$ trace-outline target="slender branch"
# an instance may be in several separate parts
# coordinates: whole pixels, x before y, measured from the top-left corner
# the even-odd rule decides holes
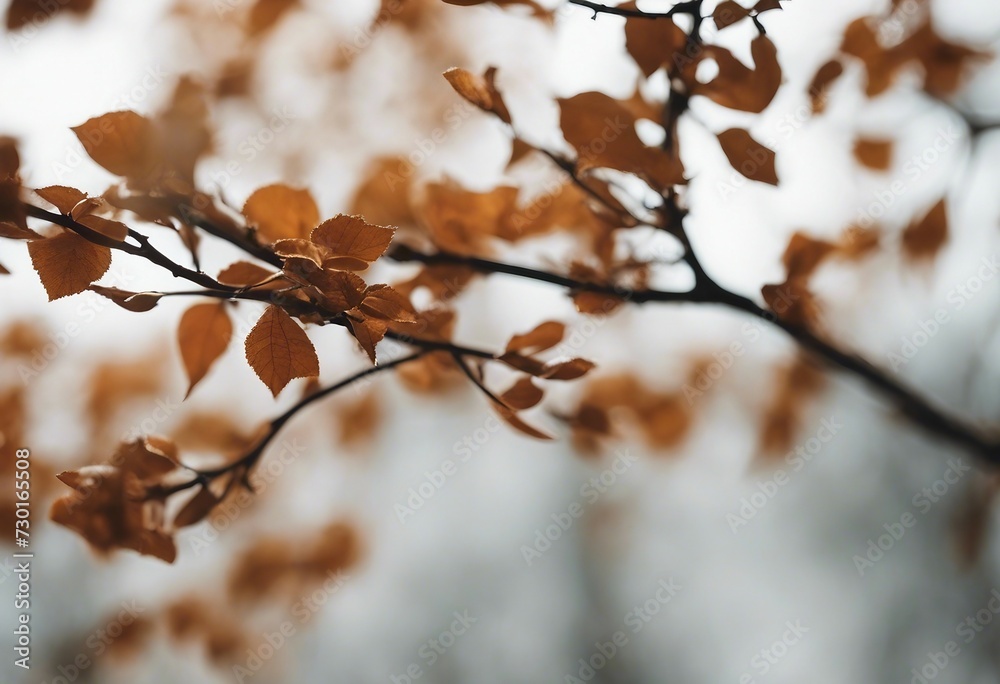
[[[192,469],[198,474],[195,478],[161,490],[157,493],[168,495],[190,488],[234,471],[241,469],[245,472],[252,468],[283,428],[292,418],[309,405],[334,393],[366,377],[391,369],[422,357],[428,352],[421,350],[409,355],[375,366],[363,370],[303,398],[270,422],[267,432],[254,447],[236,461],[213,469],[200,470]]]
[[[666,12],[654,13],[623,7],[605,5],[587,0],[567,0],[571,4],[579,6],[592,10],[595,17],[601,13],[629,18],[652,19],[659,19],[672,17],[678,14],[691,14],[697,11],[702,3],[697,0],[678,3]]]
[[[895,405],[911,422],[928,431],[961,444],[992,464],[1000,464],[1000,442],[981,435],[976,428],[950,416],[861,357],[842,350],[808,330],[782,319],[749,299],[721,287],[706,274],[691,250],[689,263],[696,271],[696,286],[688,292],[667,292],[652,290],[630,292],[614,286],[592,284],[534,269],[477,258],[446,253],[424,254],[406,246],[396,246],[388,256],[399,261],[414,261],[427,264],[440,263],[463,265],[482,273],[504,274],[557,285],[571,289],[602,293],[636,302],[690,302],[720,305],[748,314],[777,326],[797,342],[829,365],[838,368],[867,382]]]
[[[128,236],[136,241],[138,245],[116,241],[78,222],[71,217],[42,209],[28,203],[23,204],[27,215],[67,229],[96,244],[144,258],[168,271],[175,276],[207,288],[223,290],[237,290],[220,283],[206,274],[189,269],[173,261],[153,247],[146,236],[130,229]]]
[[[495,404],[500,407],[509,411],[513,409],[497,396],[484,384],[480,378],[475,375],[465,362],[464,358],[459,353],[452,353],[452,357],[463,373],[477,388]]]
[[[633,290],[619,286],[583,281],[566,276],[527,267],[508,264],[491,260],[442,252],[431,254],[422,253],[408,246],[400,244],[392,247],[386,256],[399,262],[417,262],[427,264],[448,264],[465,266],[481,273],[500,273],[557,285],[578,292],[591,292],[638,303],[653,302],[704,302],[708,300],[698,289],[685,292],[680,292],[653,290]]]

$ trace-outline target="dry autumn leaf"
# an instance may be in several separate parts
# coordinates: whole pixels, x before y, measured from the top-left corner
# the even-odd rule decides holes
[[[394,229],[367,223],[362,217],[341,214],[320,224],[312,232],[310,238],[313,243],[331,251],[334,260],[342,257],[346,258],[348,270],[360,270],[381,257],[388,247],[394,234]],[[360,262],[361,269],[353,268],[353,262]],[[332,259],[325,256],[324,265]]]
[[[891,167],[892,159],[893,144],[891,140],[864,138],[860,138],[855,141],[853,152],[858,162],[872,170],[885,171]]]
[[[775,168],[775,153],[757,141],[744,129],[732,128],[718,134],[720,145],[733,168],[749,179],[773,185],[778,185],[778,179]]]
[[[319,210],[310,192],[304,189],[297,189],[281,184],[273,184],[261,188],[252,193],[244,205],[242,212],[250,224],[256,226],[258,233],[270,243],[281,239],[308,238],[310,233],[319,224]]]
[[[50,301],[81,292],[105,274],[111,266],[111,252],[109,248],[95,244],[73,233],[64,232],[52,237],[32,240],[28,244],[28,249],[34,268],[39,275]]]
[[[511,118],[502,97],[495,87],[494,82],[496,71],[494,67],[489,67],[483,76],[478,76],[464,69],[454,67],[444,72],[444,76],[459,95],[480,109],[495,114],[503,123],[511,124]]]
[[[227,311],[226,302],[195,304],[184,313],[179,323],[177,339],[189,384],[185,397],[189,396],[195,387],[208,372],[216,360],[224,353],[232,337],[233,327]]]
[[[70,215],[73,208],[79,203],[87,198],[87,195],[81,191],[74,188],[63,186],[49,186],[47,187],[35,190],[35,193],[56,207],[63,215]]]
[[[506,347],[507,352],[535,353],[549,349],[560,343],[565,335],[565,326],[562,322],[548,321],[538,325],[529,332],[512,336]]]
[[[270,390],[275,398],[293,378],[318,376],[319,372],[319,362],[313,345],[300,325],[278,306],[270,305],[247,336],[245,346],[247,361],[261,380]]]
[[[659,189],[685,183],[683,166],[679,158],[660,149],[646,146],[635,131],[635,119],[629,108],[622,103],[601,92],[585,92],[569,98],[558,100],[560,108],[560,123],[565,139],[577,151],[580,170],[603,167],[634,174],[646,180]]]
[[[156,306],[163,295],[158,292],[141,292],[137,293],[123,290],[113,287],[105,287],[91,284],[87,289],[107,298],[124,309],[134,312],[147,312]]]
[[[111,173],[132,180],[142,180],[148,176],[156,163],[156,155],[159,146],[156,129],[151,121],[133,111],[118,111],[93,118],[72,129],[91,158]]]
[[[923,260],[933,258],[947,241],[949,236],[949,231],[946,200],[942,199],[930,209],[926,215],[912,223],[902,234],[902,246],[905,255],[914,260]]]

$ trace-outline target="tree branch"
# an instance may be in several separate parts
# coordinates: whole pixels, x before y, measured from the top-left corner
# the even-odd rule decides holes
[[[706,274],[691,250],[689,263],[696,272],[696,286],[688,292],[667,292],[655,290],[631,291],[613,286],[581,282],[567,277],[525,267],[511,265],[484,259],[446,253],[424,254],[401,244],[393,248],[387,256],[398,261],[413,261],[426,264],[443,263],[466,266],[484,274],[498,273],[558,285],[572,290],[602,293],[637,303],[654,302],[685,302],[721,305],[753,316],[775,325],[827,364],[861,379],[877,390],[918,427],[962,445],[993,465],[1000,464],[1000,442],[981,435],[977,429],[947,414],[858,355],[847,352],[820,338],[813,332],[782,319],[749,299],[721,287]]]

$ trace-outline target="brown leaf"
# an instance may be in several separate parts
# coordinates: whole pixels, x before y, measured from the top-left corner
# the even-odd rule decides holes
[[[373,285],[365,291],[364,298],[358,308],[365,314],[366,318],[374,318],[389,321],[405,323],[415,321],[415,311],[409,300],[403,295],[387,285]]]
[[[42,236],[32,230],[25,227],[21,227],[13,222],[5,221],[0,221],[0,237],[4,238],[25,240],[40,239]]]
[[[413,175],[411,162],[404,157],[382,157],[374,161],[356,190],[350,205],[352,214],[357,214],[376,224],[400,226],[413,225],[416,221],[410,199]]]
[[[715,78],[705,84],[695,82],[692,86],[692,94],[706,96],[722,106],[733,109],[755,113],[761,113],[772,101],[781,83],[782,74],[774,44],[765,36],[758,36],[751,42],[751,53],[755,66],[751,69],[738,60],[726,49],[716,46],[705,47],[706,56],[711,57],[717,63],[719,71]]]
[[[778,179],[775,168],[775,153],[751,137],[750,133],[744,129],[732,128],[719,134],[718,139],[723,150],[734,169],[749,179],[778,186]]]
[[[354,273],[346,271],[324,269],[315,272],[308,277],[308,281],[315,289],[321,304],[326,308],[335,313],[343,312],[356,307],[361,304],[365,296],[366,285],[361,277]]]
[[[456,92],[472,104],[483,110],[494,114],[505,123],[511,124],[511,117],[501,96],[495,87],[494,82],[496,71],[496,67],[489,67],[483,76],[478,76],[462,68],[454,67],[444,72],[444,76]]]
[[[523,410],[531,408],[538,404],[542,400],[544,393],[542,389],[535,385],[530,377],[526,377],[517,381],[514,385],[499,396],[502,402],[507,406],[515,410]]]
[[[812,109],[813,113],[817,114],[821,113],[825,110],[828,92],[833,83],[842,75],[844,70],[843,65],[838,59],[833,59],[823,64],[815,75],[809,87],[808,92],[810,96]]]
[[[140,180],[149,175],[155,163],[158,146],[155,128],[151,121],[133,111],[118,111],[90,119],[83,124],[72,129],[91,158],[111,173],[133,180]]]
[[[520,352],[532,354],[549,349],[560,343],[565,335],[565,326],[562,322],[548,321],[540,324],[530,331],[526,333],[514,335],[507,344],[506,352]]]
[[[194,496],[190,498],[180,511],[179,511],[174,519],[173,524],[175,528],[179,528],[192,525],[197,523],[204,519],[218,505],[219,500],[211,490],[207,487],[201,487]]]
[[[727,0],[718,5],[714,11],[712,17],[718,29],[724,29],[745,19],[751,15],[749,10],[733,0]]]
[[[35,190],[35,193],[54,206],[64,215],[70,215],[73,207],[83,200],[87,199],[87,195],[81,191],[74,188],[63,186],[49,186],[47,187]]]
[[[33,266],[39,275],[50,301],[81,292],[107,272],[111,263],[111,253],[110,248],[94,244],[72,232],[64,232],[53,237],[29,241],[28,248]]]
[[[256,0],[250,11],[247,33],[251,36],[259,36],[267,33],[273,29],[281,18],[288,12],[299,5],[298,0]]]
[[[549,441],[554,439],[553,436],[534,427],[522,420],[516,413],[499,406],[497,406],[497,411],[500,416],[508,425],[529,436],[542,440]]]
[[[293,378],[318,376],[319,364],[314,347],[300,325],[278,306],[270,305],[248,335],[245,344],[246,357],[250,365],[275,397]]]
[[[902,245],[905,255],[911,259],[916,260],[929,259],[935,256],[947,241],[949,236],[946,200],[942,198],[924,217],[912,223],[902,234]]]
[[[273,278],[277,273],[270,269],[249,261],[237,261],[222,270],[216,278],[220,283],[237,287],[251,287]],[[266,290],[276,289],[288,285],[288,281],[279,278],[270,281],[259,287]]]
[[[388,323],[382,320],[366,318],[360,310],[354,309],[348,312],[351,316],[348,320],[352,333],[373,364],[376,362],[376,346],[383,337],[388,329]]]
[[[797,231],[792,236],[782,258],[789,279],[803,278],[812,275],[819,266],[825,259],[836,251],[837,247],[831,243],[813,238],[805,233]]]
[[[341,214],[317,226],[312,232],[310,238],[314,244],[328,248],[336,257],[346,257],[361,261],[364,265],[376,261],[387,249],[394,233],[393,229],[367,223],[362,217]]]
[[[155,307],[162,296],[160,292],[143,292],[137,293],[123,290],[113,287],[105,287],[91,284],[87,289],[107,298],[124,309],[134,312],[146,312]]]
[[[258,233],[270,243],[281,239],[308,238],[310,233],[319,224],[319,210],[310,192],[305,189],[297,189],[281,184],[273,184],[261,188],[252,193],[244,205],[242,212],[248,222],[256,226]]]
[[[679,158],[658,148],[647,147],[638,136],[635,129],[635,119],[629,108],[620,102],[600,92],[593,91],[579,94],[570,98],[558,100],[560,108],[560,123],[565,140],[576,149],[580,170],[602,167],[635,174],[659,189],[684,183],[683,166]]]
[[[545,368],[540,376],[544,379],[565,381],[576,379],[585,375],[596,367],[594,363],[584,359],[578,358],[574,358],[569,360],[560,362],[554,362],[546,364]]]
[[[672,19],[661,19],[653,20],[631,17],[626,19],[625,32],[627,50],[647,78],[662,66],[667,65],[669,69],[678,64],[678,60],[685,60],[686,34]],[[627,9],[636,9],[636,2],[629,2],[619,6]]]
[[[194,305],[185,312],[180,321],[178,331],[178,342],[185,368],[189,381],[189,386],[185,398],[190,395],[194,388],[208,372],[216,360],[221,356],[228,346],[232,336],[233,328],[225,302]]]
[[[79,223],[89,228],[114,241],[123,242],[128,235],[129,230],[126,225],[120,222],[103,218],[95,215],[82,215],[77,220]]]
[[[886,171],[891,167],[892,159],[893,144],[891,140],[864,138],[860,138],[855,141],[853,153],[859,163],[871,169],[879,171]]]
[[[6,24],[8,31],[16,31],[28,25],[40,25],[53,15],[60,12],[66,12],[78,15],[86,15],[92,10],[95,0],[63,0],[53,3],[43,2],[39,0],[13,0],[9,5],[6,17]]]

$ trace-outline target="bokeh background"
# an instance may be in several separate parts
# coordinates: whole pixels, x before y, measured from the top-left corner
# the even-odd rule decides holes
[[[605,321],[583,318],[557,288],[509,279],[480,279],[458,301],[458,340],[491,348],[546,319],[564,320],[576,334],[572,353],[595,360],[604,374],[630,370],[658,392],[681,392],[693,363],[742,341],[747,349],[694,402],[694,417],[683,442],[664,450],[631,438],[582,457],[551,412],[572,405],[573,388],[559,388],[535,420],[563,438],[539,443],[499,426],[482,396],[463,384],[439,396],[416,394],[388,375],[312,408],[292,423],[271,453],[266,487],[251,505],[181,533],[175,565],[124,552],[100,559],[74,534],[43,519],[48,503],[63,487],[50,474],[109,454],[120,437],[136,432],[178,434],[232,424],[246,432],[296,399],[290,389],[276,403],[246,365],[236,344],[187,402],[173,334],[185,304],[169,300],[139,317],[89,293],[49,304],[22,246],[6,241],[0,259],[14,274],[0,278],[0,325],[20,324],[28,345],[8,341],[2,360],[5,395],[27,390],[24,444],[49,464],[34,482],[33,668],[27,676],[10,663],[12,575],[0,574],[4,682],[462,682],[571,682],[618,629],[628,636],[591,682],[908,682],[954,639],[962,648],[928,682],[1000,682],[998,631],[982,620],[968,643],[955,630],[989,604],[1000,583],[995,529],[988,512],[979,561],[962,564],[957,520],[988,484],[967,453],[913,429],[855,380],[833,373],[800,411],[794,444],[811,455],[798,470],[780,455],[761,459],[761,419],[797,351],[782,334],[728,312],[700,307],[626,307]],[[486,190],[505,179],[511,143],[495,121],[464,106],[439,75],[445,68],[499,66],[502,90],[520,126],[536,140],[561,146],[555,98],[597,88],[620,98],[632,94],[639,71],[625,53],[621,20],[566,6],[550,25],[493,6],[406,11],[374,25],[375,2],[305,2],[263,39],[250,43],[226,24],[246,9],[239,0],[186,4],[101,0],[84,20],[64,15],[0,41],[0,132],[19,137],[25,185],[66,184],[98,194],[115,180],[87,158],[69,127],[117,108],[155,113],[184,74],[252,92],[252,98],[222,97],[214,108],[217,150],[198,167],[202,182],[238,207],[253,189],[278,180],[311,188],[326,216],[349,209],[353,192],[375,156],[411,155],[420,178],[452,177]],[[862,97],[858,68],[836,85],[822,118],[809,115],[807,88],[816,68],[834,53],[848,22],[888,2],[793,0],[765,18],[784,70],[784,85],[766,113],[753,117],[696,104],[694,114],[712,130],[739,123],[778,152],[779,188],[739,182],[703,125],[685,120],[681,132],[691,185],[691,233],[706,267],[721,283],[750,296],[784,276],[780,256],[795,229],[831,240],[869,215],[890,235],[884,250],[858,264],[826,266],[815,282],[830,335],[883,367],[943,307],[950,320],[893,373],[940,405],[984,427],[996,425],[1000,402],[1000,278],[981,276],[983,264],[1000,256],[999,134],[972,135],[963,115],[1000,120],[1000,67],[988,62],[948,106],[930,98],[906,78],[878,101]],[[351,562],[331,585],[255,591],[252,577],[233,593],[239,566],[266,535],[288,553],[312,543],[333,523],[352,527]],[[1000,6],[984,0],[932,2],[938,31],[954,40],[995,48],[1000,36]],[[952,235],[933,263],[915,266],[901,257],[892,237],[945,194],[950,202]],[[345,335],[311,330],[328,382],[362,368],[365,361]],[[851,151],[860,136],[894,139],[893,165],[883,174],[860,168]],[[163,284],[143,263],[116,258],[110,279],[132,291]],[[859,572],[856,558],[908,512],[917,520],[876,562]],[[575,503],[584,511],[530,564],[524,551]],[[546,237],[519,250],[517,262],[544,264],[562,245]],[[753,32],[750,26],[729,28],[719,40],[744,58]],[[53,343],[59,350],[27,379],[20,370],[34,347]],[[142,626],[111,639],[124,604],[143,617]],[[674,246],[652,234],[636,236],[640,248],[667,259]],[[530,161],[514,172],[521,181],[553,177],[542,161]],[[236,252],[213,243],[206,270],[230,264]],[[962,476],[934,501],[914,498],[944,482],[949,468]],[[289,122],[259,149],[253,142],[277,117]],[[176,637],[184,606],[202,627]],[[682,287],[686,278],[665,268],[655,285]],[[295,630],[278,648],[261,648],[288,622]],[[603,475],[610,484],[592,498],[586,483]],[[817,443],[823,423],[840,426],[831,439]],[[125,394],[120,402],[103,397],[110,386]],[[257,54],[257,69],[244,70],[246,55]],[[973,297],[954,296],[980,279]],[[930,148],[935,160],[914,167]]]

